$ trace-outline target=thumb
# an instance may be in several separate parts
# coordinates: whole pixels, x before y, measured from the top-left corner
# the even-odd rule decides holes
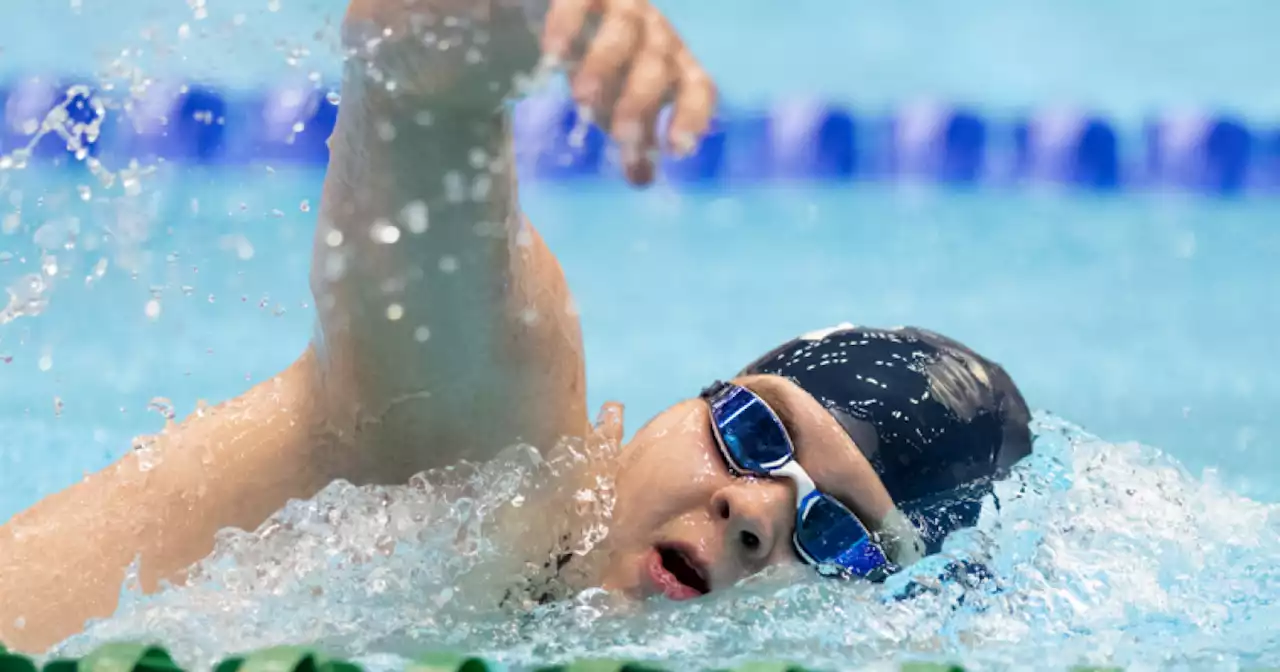
[[[621,445],[624,435],[624,408],[621,403],[611,401],[603,404],[598,414],[594,427],[594,433],[599,437],[615,445]]]

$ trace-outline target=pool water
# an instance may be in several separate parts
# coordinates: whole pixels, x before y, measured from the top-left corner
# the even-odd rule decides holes
[[[487,512],[532,488],[538,472],[517,452],[454,483],[442,474],[431,486],[355,489],[339,482],[310,502],[291,504],[260,532],[227,535],[195,584],[147,598],[125,591],[121,612],[57,649],[70,654],[114,638],[162,638],[182,661],[201,665],[235,651],[284,642],[316,642],[333,652],[392,670],[422,648],[456,645],[523,667],[541,660],[614,655],[710,666],[738,658],[785,658],[841,669],[906,657],[940,657],[1013,670],[1087,662],[1178,669],[1228,669],[1280,663],[1279,435],[1280,375],[1270,357],[1280,325],[1277,201],[1022,189],[953,189],[873,183],[776,185],[729,191],[660,185],[641,193],[611,182],[528,183],[523,204],[564,265],[582,314],[591,402],[625,401],[629,428],[796,333],[844,321],[873,325],[915,324],[953,335],[1005,365],[1039,413],[1036,452],[974,530],[955,536],[945,553],[990,565],[999,585],[949,586],[903,603],[891,599],[912,578],[929,583],[930,563],[880,588],[768,576],[695,605],[621,609],[595,593],[514,620],[467,604],[453,588],[491,570],[500,549],[483,544],[464,552],[440,541],[480,531]],[[121,456],[134,436],[263,381],[298,356],[313,328],[307,274],[321,171],[260,165],[234,169],[169,165],[141,178],[137,190],[105,189],[77,169],[0,172],[0,284],[24,298],[0,313],[0,521]],[[908,8],[794,2],[781,22],[773,5],[755,0],[665,4],[733,101],[760,104],[809,93],[873,108],[925,97],[975,105],[993,116],[1031,106],[1081,105],[1125,122],[1185,104],[1242,113],[1260,125],[1276,121],[1274,4],[1255,0],[1209,11],[1196,3],[1056,4],[992,0],[978,8],[931,1]],[[330,42],[338,5],[322,2],[227,0],[207,8],[207,23],[192,18],[205,3],[71,1],[0,20],[0,80],[36,72],[183,75],[250,87],[335,71]],[[462,506],[454,495],[470,484],[488,496]],[[747,38],[775,47],[741,52]]]
[[[1269,291],[1280,283],[1280,231],[1273,226],[1273,201],[952,190],[865,185],[776,187],[729,193],[656,187],[643,193],[601,182],[534,183],[523,189],[526,208],[562,261],[582,313],[592,406],[614,398],[626,404],[632,430],[658,410],[795,334],[844,321],[873,325],[915,324],[953,335],[1006,365],[1035,408],[1051,410],[1111,440],[1138,440],[1167,451],[1196,471],[1213,466],[1232,487],[1249,496],[1275,500],[1280,458],[1272,447],[1280,425],[1271,410],[1280,394],[1280,378],[1266,359],[1280,316]],[[4,238],[0,278],[6,286],[56,260],[42,315],[14,320],[0,330],[1,371],[11,380],[0,400],[8,430],[0,441],[0,464],[13,465],[0,496],[2,518],[121,454],[133,434],[160,429],[164,413],[147,408],[154,398],[167,399],[181,417],[200,399],[215,401],[237,394],[292,362],[310,337],[312,322],[307,272],[321,173],[261,167],[239,171],[183,169],[147,177],[138,196],[105,191],[84,202],[77,186],[91,183],[87,176],[38,170],[14,173],[6,190],[7,203],[23,202],[20,228]],[[74,228],[75,249],[64,249]]]
[[[430,645],[471,648],[518,666],[547,659],[619,654],[706,666],[726,658],[780,656],[836,667],[913,656],[944,656],[1007,667],[1087,661],[1222,667],[1280,662],[1280,647],[1271,638],[1279,563],[1274,404],[1280,390],[1264,355],[1280,316],[1268,298],[1280,245],[1266,201],[900,188],[885,185],[772,187],[732,194],[583,182],[528,185],[525,205],[564,264],[582,313],[593,405],[614,397],[627,403],[631,429],[659,409],[795,333],[845,320],[871,324],[922,324],[956,336],[1005,364],[1041,415],[1036,456],[1023,469],[1027,493],[951,543],[948,554],[983,560],[996,569],[1002,590],[945,588],[941,593],[885,607],[886,590],[764,579],[695,607],[660,606],[634,614],[590,595],[520,620],[450,604],[454,587],[485,568],[495,549],[455,555],[441,542],[478,523],[441,490],[333,488],[280,514],[292,536],[247,533],[226,539],[202,582],[152,598],[127,598],[119,615],[60,648],[70,654],[114,638],[159,637],[189,664],[205,664],[234,651],[284,642],[314,642],[343,655],[391,668]],[[6,465],[1,517],[121,455],[133,434],[160,429],[168,412],[186,415],[199,399],[223,399],[276,372],[304,347],[312,327],[306,274],[320,173],[260,167],[256,171],[156,173],[136,196],[105,192],[81,199],[84,176],[35,170],[14,175],[6,193],[23,195],[22,224],[6,238],[5,281],[57,264],[41,315],[15,318],[0,331],[5,374],[22,385],[5,386],[0,462]],[[495,507],[521,494],[499,465],[472,477]],[[396,546],[391,557],[335,566],[331,558],[367,551],[388,534]],[[833,614],[818,629],[812,614]]]

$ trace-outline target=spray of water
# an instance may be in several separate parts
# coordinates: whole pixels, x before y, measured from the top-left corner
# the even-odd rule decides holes
[[[540,662],[592,656],[622,656],[677,663],[683,669],[705,668],[750,658],[786,658],[833,670],[908,659],[958,659],[994,669],[1038,669],[1086,662],[1205,669],[1280,663],[1280,639],[1262,625],[1280,618],[1274,599],[1280,592],[1280,508],[1242,498],[1220,487],[1211,473],[1197,479],[1155,448],[1105,442],[1055,418],[1039,418],[1037,451],[995,493],[976,528],[952,535],[943,551],[880,586],[818,579],[801,568],[778,568],[693,603],[627,604],[596,589],[544,604],[513,609],[502,597],[538,569],[512,560],[513,544],[502,535],[504,517],[535,500],[554,472],[531,448],[512,449],[492,463],[423,474],[406,487],[356,487],[338,482],[309,502],[293,502],[256,532],[224,532],[216,552],[196,569],[189,585],[146,597],[128,590],[118,614],[58,647],[58,653],[81,653],[104,641],[125,638],[159,639],[172,643],[183,662],[202,667],[231,652],[281,643],[312,643],[377,668],[395,668],[425,649],[447,647],[483,652],[518,669]],[[983,563],[994,576],[963,583],[936,580],[942,565],[958,559]],[[586,517],[601,533],[609,520],[606,506]]]

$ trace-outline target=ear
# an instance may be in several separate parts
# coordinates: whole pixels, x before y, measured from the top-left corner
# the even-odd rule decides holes
[[[593,430],[594,436],[605,441],[614,446],[621,446],[625,434],[624,427],[624,406],[620,403],[611,401],[603,404],[598,414]]]

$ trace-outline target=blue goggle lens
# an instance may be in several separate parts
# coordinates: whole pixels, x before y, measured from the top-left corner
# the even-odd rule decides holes
[[[767,405],[755,395],[741,387],[730,387],[710,398],[711,415],[733,468],[765,477],[773,469],[789,461],[793,454],[791,444],[782,427]]]
[[[747,389],[739,386],[719,384],[703,393],[711,408],[711,417],[725,457],[730,467],[737,471],[767,477],[794,458],[794,449],[781,422],[763,400]],[[798,508],[793,542],[802,555],[807,555],[823,573],[845,574],[873,578],[887,569],[888,562],[881,549],[872,540],[866,528],[852,512],[837,500],[819,491],[813,491]]]
[[[854,514],[839,502],[827,495],[815,492],[798,512],[794,538],[796,544],[820,566],[837,567],[858,576],[868,576],[881,569],[888,563],[880,547],[873,543],[867,530]]]

